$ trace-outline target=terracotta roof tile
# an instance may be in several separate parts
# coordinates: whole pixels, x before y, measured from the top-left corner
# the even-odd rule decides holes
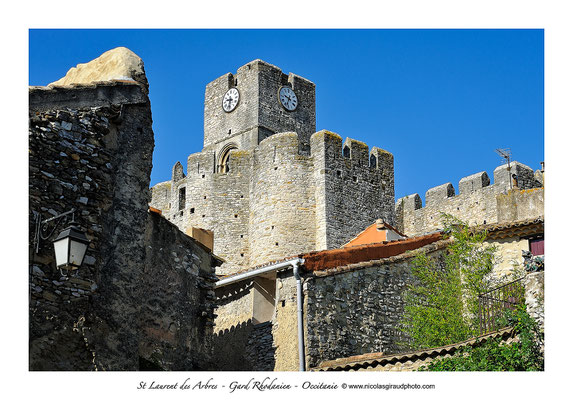
[[[432,234],[386,242],[349,247],[308,253],[301,256],[305,261],[303,268],[307,271],[317,271],[324,270],[361,262],[366,261],[383,259],[402,254],[410,250],[414,250],[443,239],[443,235],[440,231]]]
[[[526,236],[540,234],[544,232],[544,217],[536,217],[538,218],[527,219],[518,221],[504,222],[493,224],[480,226],[479,228],[487,230],[488,236],[487,234],[488,239],[498,239],[519,236]]]
[[[421,359],[432,358],[454,353],[459,349],[466,346],[475,346],[482,343],[488,339],[501,337],[505,339],[512,338],[515,334],[514,330],[511,328],[506,328],[484,335],[473,338],[457,343],[436,348],[425,349],[413,352],[387,355],[383,353],[371,353],[325,361],[321,363],[316,367],[310,370],[317,371],[345,371],[366,369],[370,367],[382,366],[398,362],[404,363],[408,361],[413,361]]]

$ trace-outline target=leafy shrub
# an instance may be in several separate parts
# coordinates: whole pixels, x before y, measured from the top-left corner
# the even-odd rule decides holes
[[[444,232],[455,240],[447,247],[445,254],[435,258],[422,252],[414,260],[412,270],[416,283],[409,286],[404,297],[405,304],[403,317],[401,323],[402,329],[411,339],[410,345],[419,348],[437,347],[462,341],[479,333],[478,308],[478,294],[486,292],[493,283],[483,278],[492,270],[494,262],[495,246],[484,244],[487,232],[473,229],[466,224],[452,216],[443,214]]]
[[[507,322],[515,331],[518,341],[510,343],[504,343],[501,337],[488,339],[480,345],[458,350],[452,357],[439,359],[420,369],[427,371],[540,371],[544,369],[544,363],[543,354],[541,349],[544,341],[544,337],[535,321],[522,306],[506,315]]]

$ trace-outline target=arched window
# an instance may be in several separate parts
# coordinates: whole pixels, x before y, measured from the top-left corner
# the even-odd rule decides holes
[[[229,163],[228,165],[231,150],[234,150],[238,148],[235,144],[227,144],[221,151],[219,156],[219,160],[217,164],[217,172],[220,173],[227,173],[229,170]]]
[[[370,159],[370,163],[369,163],[371,168],[376,168],[377,166],[377,157],[373,154],[371,154]]]

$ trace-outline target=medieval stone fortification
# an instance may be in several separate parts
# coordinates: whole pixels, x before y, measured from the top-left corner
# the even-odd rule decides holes
[[[536,217],[543,214],[543,171],[534,172],[531,168],[515,161],[507,165],[502,165],[496,168],[493,173],[494,181],[492,185],[488,174],[484,171],[462,178],[459,182],[459,191],[457,195],[454,187],[450,182],[430,189],[426,192],[424,208],[420,197],[417,193],[399,199],[396,203],[397,228],[405,234],[410,236],[441,229],[441,213],[450,214],[471,225],[483,225],[512,220],[518,220]],[[521,191],[534,189],[524,195]]]
[[[498,196],[512,189],[528,189],[542,187],[542,173],[518,162],[500,166],[493,172],[494,184],[485,171],[460,179],[458,196],[451,182],[428,190],[425,208],[418,194],[403,197],[394,204],[394,166],[392,153],[348,138],[343,142],[341,136],[328,131],[315,132],[315,87],[313,83],[292,73],[286,75],[278,68],[258,59],[239,68],[235,75],[229,73],[208,84],[205,93],[204,126],[204,147],[202,152],[189,155],[185,169],[179,161],[174,165],[171,180],[152,187],[152,206],[161,210],[166,218],[192,236],[195,228],[211,231],[214,237],[214,252],[227,262],[217,271],[224,275],[288,256],[306,252],[340,247],[380,217],[407,235],[418,235],[441,228],[441,213],[449,213],[471,224],[488,224],[498,222]],[[291,112],[281,105],[278,93],[282,87],[292,88],[299,103]],[[233,87],[239,92],[239,100],[234,109],[228,112],[223,109],[224,95]],[[535,217],[543,206],[543,190],[535,203],[520,213],[519,218]]]
[[[410,262],[418,250],[440,260],[448,243],[438,231],[442,211],[474,224],[492,226],[504,257],[501,272],[510,271],[533,240],[543,240],[543,174],[517,162],[495,168],[492,184],[484,171],[460,180],[458,195],[450,182],[427,191],[425,207],[418,193],[395,201],[393,154],[325,130],[316,132],[314,83],[257,59],[209,83],[205,90],[204,150],[173,166],[171,180],[157,184],[149,191],[153,138],[151,110],[142,60],[127,49],[118,48],[89,63],[73,68],[63,79],[45,87],[30,87],[30,266],[30,370],[276,370],[339,368],[358,356],[371,353],[378,363],[386,363],[384,356],[407,351],[407,339],[397,326],[403,313],[403,292],[413,281]],[[54,218],[72,213],[90,240],[86,258],[74,276],[63,276],[55,266],[49,234]],[[395,236],[392,240],[338,249],[380,218],[410,237]],[[542,293],[543,274],[532,293]]]
[[[369,149],[366,144],[350,139],[343,141],[339,135],[328,131],[315,132],[315,87],[312,82],[293,74],[286,75],[278,68],[258,59],[238,69],[235,75],[227,74],[208,84],[205,95],[204,151],[188,156],[186,171],[179,162],[173,168],[172,180],[152,187],[152,206],[161,210],[166,218],[191,235],[192,228],[201,228],[214,232],[214,253],[227,261],[219,273],[227,274],[243,267],[255,266],[290,255],[341,246],[378,218],[394,224],[394,175],[392,154],[376,147]],[[278,94],[282,87],[292,88],[298,99],[297,107],[291,112],[282,106]],[[228,113],[221,107],[225,93],[232,88],[239,90],[240,98],[235,109]]]

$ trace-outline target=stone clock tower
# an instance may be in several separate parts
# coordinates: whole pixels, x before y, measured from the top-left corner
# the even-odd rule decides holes
[[[260,60],[254,60],[238,69],[236,74],[227,73],[207,85],[205,93],[204,122],[204,151],[213,151],[220,159],[229,149],[249,150],[255,147],[264,139],[274,134],[284,132],[297,132],[300,144],[299,148],[302,153],[309,153],[310,137],[316,130],[315,103],[315,84],[295,74],[285,74],[277,67]]]
[[[390,224],[394,223],[394,183],[392,154],[376,147],[368,148],[367,144],[327,131],[316,132],[315,99],[315,84],[293,73],[285,74],[277,67],[260,60],[254,60],[239,68],[236,73],[229,73],[210,82],[205,89],[204,122],[204,146],[202,151],[188,156],[186,169],[179,161],[174,166],[171,180],[157,184],[152,189],[152,206],[162,211],[162,215],[188,234],[200,240],[224,261],[216,273],[225,275],[287,257],[307,252],[340,247],[380,217]]]

